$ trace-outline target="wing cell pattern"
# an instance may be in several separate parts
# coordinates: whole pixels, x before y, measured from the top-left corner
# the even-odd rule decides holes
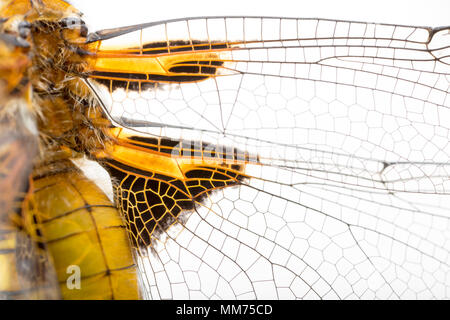
[[[99,59],[123,57],[161,68],[152,75],[149,70],[136,68],[117,85],[92,73],[88,81],[111,118],[117,123],[147,137],[193,140],[215,145],[228,145],[258,156],[258,161],[246,163],[245,175],[249,177],[237,185],[209,193],[189,214],[185,222],[166,231],[161,244],[139,262],[151,298],[334,298],[448,298],[450,294],[449,154],[450,102],[450,37],[448,28],[430,28],[311,19],[243,18],[210,17],[176,20],[102,32],[93,37]],[[174,72],[185,78],[169,78]]]

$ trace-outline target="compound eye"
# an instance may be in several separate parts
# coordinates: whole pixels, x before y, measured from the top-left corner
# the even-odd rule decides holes
[[[20,37],[15,36],[11,34],[5,33],[0,33],[0,41],[4,42],[5,44],[17,47],[28,48],[30,47],[30,44],[24,39]]]
[[[84,21],[78,17],[68,17],[66,18],[65,18],[60,21],[61,25],[61,27],[74,30],[79,29],[81,37],[86,37],[87,35],[88,30],[86,26]]]
[[[24,39],[27,39],[31,32],[31,25],[30,23],[26,21],[22,21],[21,23],[20,21],[18,28],[19,36]]]

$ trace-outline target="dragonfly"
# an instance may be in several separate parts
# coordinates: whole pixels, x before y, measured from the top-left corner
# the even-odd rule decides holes
[[[450,45],[449,26],[437,28],[304,18],[252,17],[199,17],[175,19],[90,32],[77,9],[64,1],[45,0],[37,1],[2,1],[0,30],[10,64],[0,68],[3,83],[1,99],[2,149],[16,158],[1,157],[2,204],[0,264],[17,282],[0,277],[0,295],[7,298],[122,299],[399,299],[448,298],[450,281],[449,252],[449,169]],[[73,162],[84,157],[96,161],[109,173],[113,188],[113,203]],[[75,289],[68,284],[74,266],[80,270],[81,286]],[[38,141],[39,148],[19,148],[27,142]],[[27,238],[27,246],[20,245],[19,237]],[[19,98],[21,108],[10,106]],[[11,191],[11,181],[18,181]]]

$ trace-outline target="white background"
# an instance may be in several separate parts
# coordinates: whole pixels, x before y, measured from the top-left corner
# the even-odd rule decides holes
[[[324,18],[411,25],[430,26],[434,27],[439,26],[450,25],[450,1],[446,0],[380,0],[376,1],[348,0],[296,0],[226,0],[222,1],[200,0],[162,0],[158,1],[142,0],[71,0],[70,2],[85,14],[84,18],[93,31],[101,29],[168,19],[209,15],[223,15],[280,16],[301,18]]]

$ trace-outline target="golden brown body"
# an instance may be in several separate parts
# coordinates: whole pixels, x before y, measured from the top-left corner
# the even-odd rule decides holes
[[[26,42],[12,34],[0,33],[0,209],[0,298],[7,299],[53,299],[61,297],[57,285],[52,259],[48,252],[38,221],[39,217],[34,207],[33,197],[31,193],[32,183],[28,178],[32,168],[32,162],[37,150],[37,134],[32,111],[31,98],[31,87],[28,69],[31,62],[29,58],[29,49]]]
[[[61,296],[65,299],[137,299],[139,295],[137,272],[124,223],[117,210],[106,196],[71,163],[70,158],[78,157],[92,145],[98,146],[98,141],[92,142],[96,134],[92,124],[86,116],[89,108],[86,92],[80,80],[73,80],[73,71],[80,70],[81,56],[73,50],[70,39],[82,41],[82,29],[61,30],[61,21],[68,16],[80,15],[74,8],[61,1],[10,1],[2,4],[0,16],[7,19],[3,26],[3,32],[10,34],[14,32],[15,20],[23,19],[29,23],[30,33],[26,39],[30,45],[31,61],[25,68],[18,69],[19,59],[8,74],[9,84],[26,74],[33,89],[33,97],[27,97],[39,132],[39,152],[34,159],[33,187],[18,210],[25,220],[33,216],[31,230],[39,229],[40,246],[47,248],[52,258],[48,266],[40,266],[53,271],[54,266],[60,289],[53,287],[49,294],[21,294],[26,287],[21,286],[14,269],[9,270],[19,258],[18,233],[25,233],[25,237],[34,237],[29,230],[22,231],[10,222],[3,222],[0,252],[0,265],[8,270],[3,270],[0,291],[8,293],[5,298],[56,298]],[[20,157],[14,159],[18,173],[10,173],[0,180],[0,186],[7,186],[14,180],[18,188],[7,193],[7,199],[13,199],[14,195],[24,191],[20,181],[27,180],[32,167],[33,153],[26,165],[20,163]],[[80,268],[81,285],[77,288],[72,288],[66,284],[72,266]],[[19,150],[19,147],[2,141],[1,147],[8,152]],[[41,279],[44,284],[50,286],[56,279]],[[2,169],[7,169],[7,159],[2,162]],[[2,115],[12,111],[3,108]],[[2,79],[6,79],[5,70],[2,74]],[[4,100],[12,100],[3,94]],[[36,266],[30,266],[30,274]],[[2,213],[2,217],[6,216],[8,210]],[[48,272],[56,278],[54,272]],[[86,137],[82,132],[89,132]],[[86,131],[86,126],[92,130]]]
[[[89,180],[68,160],[60,160],[60,173],[55,173],[51,164],[38,170],[40,175],[34,177],[35,187],[34,196],[37,209],[41,214],[43,234],[48,244],[49,251],[54,258],[55,267],[63,298],[68,299],[139,299],[137,273],[123,220],[116,209],[105,195],[94,183]],[[70,274],[68,266],[77,266],[81,272],[81,289],[70,289],[66,282]]]

